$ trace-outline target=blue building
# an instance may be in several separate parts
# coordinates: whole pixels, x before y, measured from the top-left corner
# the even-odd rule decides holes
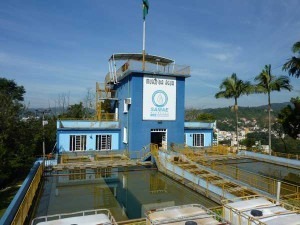
[[[78,120],[74,121],[66,120],[61,120],[57,122],[57,147],[59,152],[66,151],[107,150],[128,150],[133,152],[140,151],[143,147],[153,143],[158,144],[159,147],[166,149],[172,143],[195,147],[201,147],[212,146],[214,123],[184,122],[185,110],[185,82],[186,78],[190,77],[190,67],[177,65],[173,60],[155,55],[145,55],[144,63],[142,54],[113,54],[109,60],[109,71],[105,78],[105,82],[101,84],[97,83],[96,88],[96,117],[94,121],[86,121]]]

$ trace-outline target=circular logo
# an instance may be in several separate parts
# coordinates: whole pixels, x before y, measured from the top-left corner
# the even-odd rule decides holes
[[[168,96],[167,95],[164,91],[160,90],[155,91],[152,95],[152,100],[153,104],[157,107],[163,107],[167,104],[168,100]]]

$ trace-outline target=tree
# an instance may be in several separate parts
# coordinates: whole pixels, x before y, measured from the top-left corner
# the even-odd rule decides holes
[[[210,122],[214,122],[215,120],[215,118],[212,114],[208,113],[200,113],[199,115],[198,113],[196,120],[199,121]]]
[[[293,107],[290,105],[287,106],[282,109],[278,115],[278,119],[282,126],[285,133],[289,135],[291,137],[295,139],[300,138],[300,97],[296,97],[298,98],[291,98],[290,102],[295,106]]]
[[[25,90],[23,86],[18,86],[15,82],[14,80],[9,80],[5,78],[0,78],[0,93],[2,98],[4,97],[9,98],[13,101],[22,101],[24,100],[23,95],[25,94]]]
[[[18,86],[13,80],[9,80],[5,78],[0,78],[0,185],[10,178],[10,176],[13,170],[12,169],[16,164],[16,160],[11,160],[16,158],[15,155],[18,148],[16,148],[19,140],[18,135],[21,132],[22,126],[21,127],[19,116],[22,111],[22,107],[21,101],[23,101],[23,97],[25,90],[23,86]]]
[[[196,120],[199,113],[201,113],[201,110],[200,109],[190,108],[188,109],[186,109],[185,114],[185,121],[194,121]]]
[[[300,76],[300,41],[294,44],[292,48],[293,53],[298,53],[298,57],[294,56],[292,57],[283,65],[282,70],[287,71],[288,71],[289,75],[292,76],[296,76],[294,77],[299,78]]]
[[[248,81],[245,82],[237,78],[237,76],[234,72],[230,77],[225,78],[219,87],[221,91],[217,93],[216,93],[215,97],[218,98],[228,98],[226,99],[234,98],[234,102],[235,102],[233,109],[235,113],[236,125],[236,132],[237,150],[239,150],[238,133],[238,98],[243,95],[247,94],[247,95],[251,93],[252,91],[252,86],[250,82]]]
[[[83,103],[81,102],[78,104],[74,104],[69,106],[66,113],[63,114],[58,117],[63,118],[68,118],[77,119],[81,119],[85,118],[86,112],[85,108],[83,107]]]
[[[266,145],[268,142],[268,138],[267,133],[263,132],[251,132],[253,133],[249,133],[246,135],[246,139],[242,141],[243,145],[244,145],[248,148],[250,148],[256,144],[256,142],[258,142],[262,145]]]
[[[279,91],[283,89],[291,91],[292,90],[292,86],[290,85],[289,78],[285,76],[281,76],[277,77],[271,74],[271,65],[265,65],[265,67],[259,75],[255,77],[255,81],[257,81],[256,88],[256,92],[259,93],[263,93],[268,95],[268,121],[269,141],[269,149],[270,149],[269,153],[271,154],[272,149],[271,148],[271,98],[270,93],[273,91]]]

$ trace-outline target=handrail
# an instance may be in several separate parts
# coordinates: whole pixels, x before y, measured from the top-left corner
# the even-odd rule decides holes
[[[156,224],[165,224],[179,222],[185,220],[192,220],[204,218],[212,218],[221,222],[218,224],[230,224],[230,223],[217,214],[211,210],[199,204],[188,204],[186,205],[178,206],[174,206],[158,209],[147,211],[145,214],[148,219],[150,223],[151,224],[155,225]],[[157,220],[152,220],[150,219],[150,215],[155,212],[164,212],[175,209],[175,210],[179,210],[184,208],[188,208],[190,207],[194,208],[198,208],[202,211],[200,211],[196,214],[183,216],[176,216],[175,214],[173,218],[165,218]]]
[[[114,218],[111,213],[108,209],[96,209],[92,210],[87,210],[69,213],[57,214],[46,216],[44,216],[38,217],[32,220],[31,225],[36,225],[37,223],[51,221],[59,219],[69,218],[81,216],[86,216],[90,215],[103,214],[107,215],[108,218],[113,225],[115,225],[117,224]],[[106,223],[102,223],[102,224],[106,224]],[[107,224],[111,224],[109,223],[107,223]]]
[[[162,65],[158,63],[156,64],[151,63],[146,61],[145,64],[145,71],[143,68],[143,63],[140,61],[133,60],[129,60],[123,64],[115,73],[115,76],[109,72],[106,74],[105,79],[105,83],[109,83],[114,81],[114,77],[117,78],[117,82],[127,71],[144,71],[149,73],[150,72],[158,75],[160,74],[164,75],[165,74],[188,76],[190,76],[190,66],[173,64]]]
[[[11,221],[11,225],[24,224],[24,223],[26,219],[37,190],[39,186],[39,184],[43,174],[44,166],[43,161],[39,166],[39,167],[27,191],[24,197],[12,222]]]
[[[298,154],[285,153],[272,151],[271,154],[273,156],[283,158],[291,159],[296,160],[300,160],[300,155]],[[248,150],[245,151],[260,153],[260,154],[269,155],[268,153],[259,152],[255,151],[252,151],[248,149]]]
[[[236,179],[246,183],[254,187],[267,192],[273,195],[276,195],[277,180],[273,178],[257,174],[235,167],[229,165],[221,164],[212,164],[211,167],[212,169]],[[281,195],[283,198],[286,194],[287,195],[298,193],[300,192],[300,186],[292,184],[287,182],[281,181]]]
[[[256,218],[245,213],[245,209],[239,210],[232,207],[227,204],[238,201],[251,200],[249,199],[263,198],[270,202],[271,204],[285,208],[287,211],[283,213],[277,214],[280,215],[286,215],[290,214],[299,213],[300,212],[300,208],[284,202],[280,202],[280,203],[276,202],[276,200],[266,197],[266,196],[255,195],[253,196],[239,197],[232,199],[226,199],[222,200],[223,210],[223,218],[225,218],[230,217],[231,223],[233,220],[233,214],[236,214],[238,218],[236,220],[241,222],[242,216],[245,223],[250,224],[262,225],[266,225],[266,223],[260,220],[262,219],[276,216],[276,213],[272,215],[268,215],[263,217]],[[272,206],[265,205],[266,208]],[[225,213],[228,209],[229,213]],[[262,208],[263,206],[259,207]]]

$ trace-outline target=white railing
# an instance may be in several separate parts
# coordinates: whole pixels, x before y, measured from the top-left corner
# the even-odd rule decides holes
[[[104,214],[107,216],[110,221],[110,223],[101,223],[101,221],[99,221],[99,224],[115,225],[117,224],[114,218],[108,209],[97,209],[93,210],[89,210],[77,212],[70,213],[58,214],[46,216],[38,217],[32,220],[31,225],[35,225],[41,222],[45,222],[49,221],[58,220],[66,218],[79,217],[87,216],[91,215]]]
[[[189,76],[190,74],[190,66],[183,65],[171,64],[163,65],[159,63],[155,64],[149,62],[145,62],[145,69],[143,70],[143,63],[140,61],[133,60],[129,60],[121,66],[116,72],[117,73],[107,73],[107,74],[105,78],[105,83],[113,82],[117,82],[122,75],[127,71],[129,70],[133,71],[144,71],[147,73],[161,74],[164,75],[164,74],[177,75]]]

